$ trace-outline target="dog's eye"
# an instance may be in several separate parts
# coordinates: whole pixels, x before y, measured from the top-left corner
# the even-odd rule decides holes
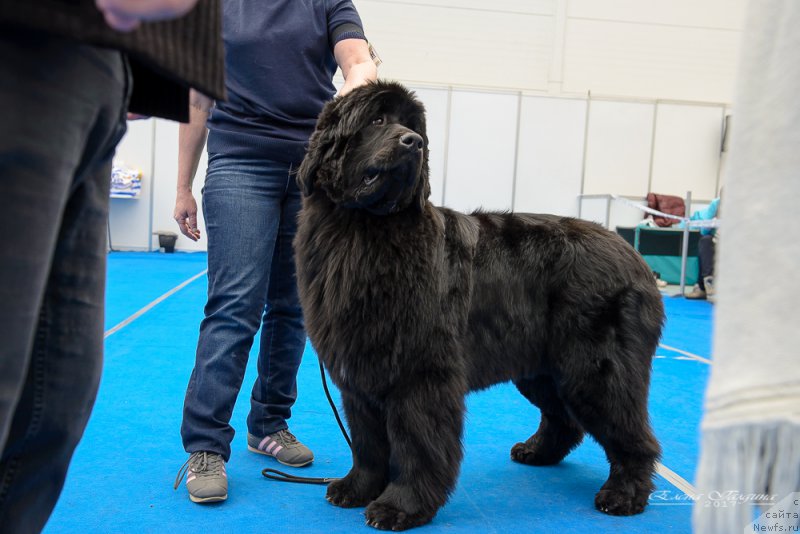
[[[375,118],[372,122],[372,125],[383,125],[385,121],[384,117],[377,117],[379,118]]]

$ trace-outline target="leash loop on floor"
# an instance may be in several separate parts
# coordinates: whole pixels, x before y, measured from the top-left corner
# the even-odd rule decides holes
[[[311,484],[326,485],[333,481],[338,480],[338,478],[327,478],[305,477],[294,476],[271,468],[266,468],[261,471],[263,476],[270,479],[282,482],[287,482],[307,484]]]
[[[326,485],[335,480],[339,480],[339,478],[325,477],[302,477],[289,474],[270,468],[266,468],[262,470],[262,475],[269,479],[281,482],[286,482],[308,484]],[[322,385],[328,401],[333,411],[336,421],[349,448],[352,450],[352,444],[328,388],[327,382],[323,365],[320,359],[319,363]]]

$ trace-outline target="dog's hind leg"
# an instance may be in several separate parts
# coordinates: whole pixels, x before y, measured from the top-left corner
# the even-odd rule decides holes
[[[327,487],[326,499],[334,505],[342,507],[364,507],[381,494],[388,483],[389,475],[389,447],[385,420],[379,410],[372,406],[365,400],[343,391],[342,401],[351,432],[353,456],[353,465],[351,471],[344,478],[331,482]]]
[[[382,494],[366,508],[366,516],[368,525],[384,530],[403,530],[425,524],[432,520],[439,508],[444,505],[455,486],[462,456],[461,438],[465,406],[466,382],[451,370],[427,370],[419,375],[408,377],[392,394],[386,402],[388,434],[391,446],[391,481]]]
[[[539,375],[533,378],[519,380],[515,382],[517,388],[529,401],[540,409],[541,415],[538,431],[524,442],[515,444],[511,450],[511,459],[524,464],[540,466],[557,464],[582,441],[584,432],[580,426],[567,411],[562,401],[559,397],[554,380],[548,375]]]
[[[660,455],[660,447],[650,427],[647,405],[650,367],[650,358],[613,354],[619,348],[612,342],[588,343],[572,348],[580,351],[571,353],[569,373],[562,373],[563,380],[559,389],[570,412],[587,432],[591,434],[604,449],[610,465],[610,476],[596,495],[595,507],[602,512],[613,515],[634,515],[643,511],[654,488],[653,479],[656,463]]]

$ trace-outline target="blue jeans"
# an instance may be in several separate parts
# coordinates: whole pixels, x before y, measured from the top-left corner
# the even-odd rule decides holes
[[[296,377],[304,349],[306,338],[296,282],[293,243],[302,198],[288,163],[211,154],[202,199],[208,243],[208,298],[200,331],[195,365],[186,393],[181,431],[186,452],[207,451],[218,453],[228,460],[234,431],[230,424],[233,408],[243,380],[250,350],[256,333],[262,327],[258,361],[258,376],[252,390],[250,412],[247,420],[248,432],[260,438],[286,428],[297,393]]]
[[[0,81],[0,293],[0,533],[36,533],[42,529],[58,499],[74,449],[81,438],[95,399],[102,368],[107,215],[111,162],[116,145],[125,132],[128,86],[126,66],[120,53],[38,33],[5,29],[0,34],[0,62],[4,69]]]

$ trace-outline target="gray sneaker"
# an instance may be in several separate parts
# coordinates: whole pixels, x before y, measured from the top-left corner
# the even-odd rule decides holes
[[[205,451],[198,451],[191,454],[188,460],[180,469],[173,488],[177,489],[182,479],[186,475],[186,485],[190,500],[197,503],[207,503],[227,500],[228,484],[224,461],[221,455]]]
[[[715,296],[716,292],[714,284],[714,280],[713,276],[706,276],[703,280],[706,293],[707,297],[711,297]]]
[[[702,300],[706,299],[706,293],[704,290],[700,289],[699,285],[694,285],[692,292],[685,294],[685,299],[698,300]]]
[[[296,437],[286,428],[261,439],[251,434],[247,434],[248,450],[252,452],[274,457],[279,462],[285,465],[293,467],[301,467],[310,464],[314,458],[312,451],[307,447],[298,441]]]

